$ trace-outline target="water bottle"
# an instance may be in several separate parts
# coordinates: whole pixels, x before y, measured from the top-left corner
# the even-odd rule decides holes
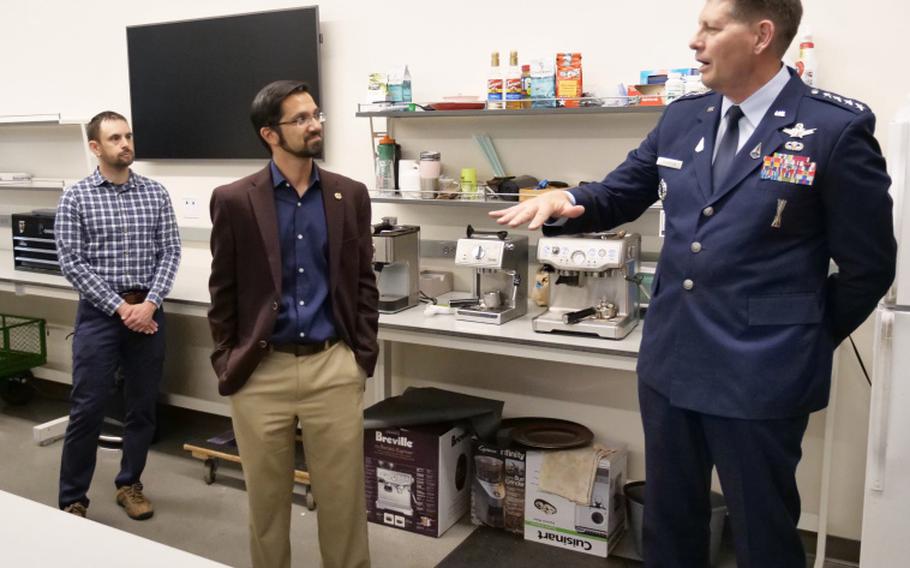
[[[376,164],[376,187],[379,192],[380,196],[389,196],[394,194],[395,190],[394,161],[395,159],[395,140],[387,135],[379,141]]]

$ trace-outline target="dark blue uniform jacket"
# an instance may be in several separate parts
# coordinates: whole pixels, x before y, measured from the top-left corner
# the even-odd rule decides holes
[[[896,248],[892,227],[892,203],[888,193],[890,181],[874,132],[875,115],[862,103],[806,86],[791,70],[791,79],[736,157],[727,181],[712,194],[712,156],[723,97],[716,93],[683,97],[670,105],[653,131],[628,158],[602,181],[570,190],[587,213],[546,234],[606,230],[635,219],[660,197],[666,216],[666,232],[644,328],[638,363],[638,378],[668,397],[673,405],[705,413],[735,418],[768,419],[798,416],[823,408],[828,401],[833,349],[869,315],[894,278]],[[835,261],[839,273],[829,277],[830,259]]]

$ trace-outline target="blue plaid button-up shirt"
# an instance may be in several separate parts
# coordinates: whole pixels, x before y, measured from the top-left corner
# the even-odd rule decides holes
[[[63,274],[83,298],[105,313],[112,314],[123,301],[118,293],[130,290],[148,290],[147,299],[159,307],[171,289],[179,265],[181,246],[175,214],[168,193],[162,185],[131,171],[127,183],[118,186],[105,179],[97,168],[92,175],[76,183],[64,192],[58,205],[54,227],[59,260]]]

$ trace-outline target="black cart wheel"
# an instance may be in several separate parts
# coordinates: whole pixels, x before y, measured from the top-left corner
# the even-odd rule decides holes
[[[23,405],[31,401],[35,393],[34,386],[31,384],[32,374],[29,370],[25,372],[5,379],[0,379],[0,397],[9,404],[15,406]]]
[[[305,505],[308,510],[312,511],[316,510],[316,503],[315,498],[311,490],[308,490],[305,495]]]
[[[210,458],[205,460],[204,465],[205,469],[204,476],[204,480],[206,484],[210,485],[214,483],[216,479],[217,462],[214,458]]]

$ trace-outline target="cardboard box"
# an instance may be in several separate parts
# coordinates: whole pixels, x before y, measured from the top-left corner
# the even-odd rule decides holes
[[[668,77],[669,73],[678,73],[683,76],[698,74],[698,69],[694,68],[678,68],[674,69],[654,69],[642,70],[640,73],[640,84],[660,84],[665,83]]]
[[[468,511],[470,496],[471,466],[471,439],[465,428],[448,424],[436,424],[409,427],[366,430],[364,444],[367,513],[369,521],[421,534],[439,537]]]
[[[551,191],[561,190],[565,190],[568,188],[560,188],[551,187],[542,189],[532,188],[519,188],[519,201],[522,202],[527,200],[544,194]]]
[[[666,90],[664,84],[644,84],[640,85],[628,86],[628,95],[631,97],[639,97],[639,106],[659,106],[664,104],[664,97]]]
[[[537,451],[528,451],[526,461],[525,515],[525,539],[605,558],[619,540],[626,525],[625,505],[622,491],[626,474],[627,452],[625,448],[615,448],[612,453],[601,460],[594,485],[592,506],[579,505],[560,496],[542,491],[539,486],[540,472],[545,452]]]
[[[501,447],[485,443],[475,439],[473,451],[473,469],[471,499],[471,519],[473,524],[501,528],[517,534],[524,534],[525,506],[525,467],[526,451],[517,446]]]

